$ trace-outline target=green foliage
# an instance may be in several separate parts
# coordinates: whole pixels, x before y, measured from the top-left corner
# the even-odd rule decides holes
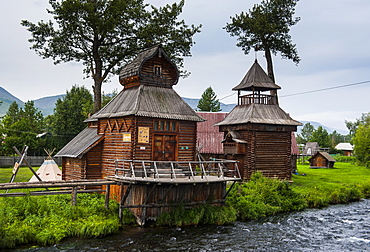
[[[257,219],[265,216],[274,215],[281,212],[296,211],[302,210],[306,207],[306,203],[304,199],[300,194],[293,191],[287,183],[279,180],[263,177],[261,173],[257,172],[252,175],[252,176],[249,182],[237,184],[230,193],[228,200],[229,204],[237,210],[239,219],[244,220]]]
[[[59,150],[61,148],[75,136],[87,126],[84,121],[92,111],[92,102],[93,104],[92,96],[88,90],[84,86],[81,87],[74,85],[66,94],[63,98],[57,100],[54,110],[54,114],[47,117],[46,119],[47,127],[48,131],[55,135],[54,140],[55,145],[49,147],[55,147]]]
[[[309,207],[323,207],[331,204],[346,203],[369,197],[370,181],[370,170],[363,167],[348,163],[341,163],[337,162],[335,165],[336,169],[310,169],[308,165],[298,165],[298,170],[300,174],[305,174],[305,176],[297,175],[293,175],[294,182],[292,186],[293,190],[303,195],[306,200]]]
[[[185,206],[178,206],[173,210],[169,212],[164,213],[159,216],[156,221],[156,225],[161,226],[185,226],[189,225],[210,224],[215,224],[222,225],[236,221],[236,213],[235,209],[229,206],[223,206],[221,207],[209,205],[204,205],[195,208],[185,209]]]
[[[334,131],[330,134],[321,126],[318,127],[318,129],[315,129],[314,126],[309,123],[305,123],[303,127],[300,134],[298,134],[296,139],[298,144],[305,144],[308,142],[318,142],[319,146],[322,148],[330,148],[330,152],[333,153],[339,152],[335,150],[335,146],[339,143],[344,141],[346,137],[340,134],[336,131]]]
[[[217,112],[221,111],[219,99],[218,101],[217,96],[211,87],[208,87],[203,93],[200,100],[199,101],[197,107],[199,111],[206,112]]]
[[[35,197],[0,198],[0,229],[0,248],[12,248],[20,244],[31,243],[36,243],[42,245],[47,245],[54,244],[67,237],[79,237],[84,238],[99,237],[118,232],[120,226],[118,216],[118,205],[115,201],[110,201],[109,209],[104,209],[104,196],[99,194],[80,194],[78,200],[78,206],[72,206],[70,200],[70,195],[45,196]]]
[[[334,157],[337,162],[349,163],[354,164],[355,164],[356,160],[356,157],[350,156],[336,156]]]
[[[298,134],[297,141],[300,144],[306,144],[304,143],[309,142],[312,137],[312,135],[315,130],[314,126],[309,123],[307,123],[302,127],[301,134]]]
[[[28,155],[32,155],[39,154],[43,152],[43,148],[45,145],[45,141],[42,139],[37,137],[38,134],[43,133],[44,129],[44,125],[43,116],[41,112],[35,107],[33,101],[29,101],[24,104],[24,108],[20,108],[16,102],[13,102],[10,106],[6,114],[1,122],[1,127],[2,147],[0,150],[0,155],[10,155],[14,154],[13,146],[17,147],[18,151],[22,149],[24,145],[30,146],[29,147]]]
[[[319,126],[318,129],[313,132],[311,137],[310,142],[317,142],[321,148],[330,148],[331,146],[331,139],[326,129],[325,129],[321,126]]]
[[[173,4],[158,8],[151,6],[151,8],[142,0],[135,0],[131,1],[121,0],[101,1],[77,0],[49,0],[51,7],[47,12],[53,16],[56,23],[40,21],[36,24],[24,19],[21,24],[26,27],[32,36],[29,40],[33,48],[42,58],[52,58],[56,64],[73,61],[82,62],[85,67],[84,72],[87,78],[93,77],[94,83],[94,111],[100,110],[102,83],[108,79],[112,74],[116,74],[124,64],[133,59],[141,49],[160,43],[163,44],[165,50],[179,67],[183,69],[183,57],[190,56],[190,48],[194,43],[192,39],[193,35],[200,32],[200,26],[186,25],[184,20],[177,20],[184,5],[184,0]]]
[[[354,150],[356,157],[360,163],[364,165],[369,168],[370,168],[370,123],[366,123],[368,124],[360,124],[354,136],[353,140],[354,146]]]
[[[232,36],[236,36],[238,41],[237,46],[242,48],[246,55],[253,49],[257,51],[261,50],[265,51],[265,55],[268,67],[268,74],[274,82],[274,76],[272,66],[271,51],[275,56],[279,51],[283,58],[291,59],[294,63],[298,64],[300,60],[296,49],[296,45],[292,43],[291,35],[289,35],[290,27],[298,23],[300,19],[299,17],[293,18],[298,0],[262,0],[261,4],[255,4],[251,10],[247,13],[242,12],[241,14],[231,18],[231,23],[228,23],[225,28],[228,33]]]

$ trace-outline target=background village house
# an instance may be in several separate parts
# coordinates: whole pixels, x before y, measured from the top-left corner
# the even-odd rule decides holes
[[[308,160],[310,163],[310,168],[333,168],[334,166],[335,160],[329,153],[320,151],[318,152],[317,152],[310,158]]]

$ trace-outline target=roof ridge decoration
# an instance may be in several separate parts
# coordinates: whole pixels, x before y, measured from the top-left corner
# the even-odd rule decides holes
[[[231,90],[241,90],[252,91],[257,90],[261,91],[274,90],[281,89],[281,87],[274,83],[271,79],[261,67],[256,59],[255,61],[246,74],[240,83]]]

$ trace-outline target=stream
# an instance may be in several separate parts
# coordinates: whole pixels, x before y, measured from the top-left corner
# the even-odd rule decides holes
[[[114,251],[241,251],[370,251],[370,199],[354,202],[356,203],[336,205],[320,209],[309,209],[304,211],[268,217],[259,220],[246,222],[237,222],[224,226],[205,226],[178,228],[151,228],[129,227],[117,234],[99,239],[67,239],[55,246],[11,250],[15,251],[67,251],[105,251],[109,252]]]

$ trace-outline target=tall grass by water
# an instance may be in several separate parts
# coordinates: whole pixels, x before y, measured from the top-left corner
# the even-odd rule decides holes
[[[156,226],[176,226],[210,224],[216,224],[220,225],[232,222],[237,220],[246,221],[285,212],[299,211],[309,207],[322,207],[332,204],[352,202],[364,198],[370,198],[370,169],[350,163],[337,162],[333,169],[310,169],[308,165],[298,165],[298,174],[292,177],[293,183],[264,177],[259,173],[254,174],[249,182],[237,183],[230,192],[226,202],[226,206],[220,207],[206,205],[190,209],[179,206],[171,212],[165,213],[157,218]],[[122,227],[118,218],[118,202],[110,201],[109,209],[104,209],[104,195],[96,194],[79,194],[77,206],[71,206],[71,195],[40,196],[11,198],[0,198],[0,248],[11,248],[21,244],[32,243],[42,245],[54,244],[67,237],[100,237],[117,232]],[[4,170],[0,168],[0,175],[6,173],[6,176],[0,176],[2,182],[8,182],[11,175],[11,168]],[[124,224],[134,224],[134,216],[127,210],[124,214]],[[30,173],[24,177],[24,181],[28,181],[32,174]],[[30,171],[26,168],[21,168],[23,172]]]
[[[118,217],[118,204],[114,201],[110,201],[109,209],[104,209],[104,196],[99,194],[80,194],[78,197],[78,205],[74,206],[71,205],[71,195],[65,195],[42,196],[32,197],[29,196],[23,197],[0,198],[0,248],[13,248],[18,245],[22,244],[33,243],[43,245],[55,244],[67,237],[79,237],[84,238],[99,237],[118,232],[120,225]],[[128,222],[134,221],[133,216]]]

